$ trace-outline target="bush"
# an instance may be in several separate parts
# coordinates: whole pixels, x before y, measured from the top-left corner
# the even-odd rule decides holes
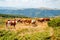
[[[48,22],[48,25],[52,27],[53,27],[54,31],[54,35],[56,39],[56,40],[60,40],[60,18],[54,18],[54,19]]]
[[[60,26],[60,18],[54,18],[54,19],[48,22],[48,25],[53,27],[57,27]]]

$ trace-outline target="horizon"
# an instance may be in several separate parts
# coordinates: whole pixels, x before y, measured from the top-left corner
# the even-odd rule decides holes
[[[30,9],[42,9],[53,10],[60,10],[60,9],[56,8],[48,8],[44,7],[36,8],[22,8],[10,7],[0,7],[0,9],[7,9],[18,10]]]

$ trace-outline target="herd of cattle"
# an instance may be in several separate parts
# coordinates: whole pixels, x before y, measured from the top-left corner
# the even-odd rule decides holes
[[[20,19],[8,20],[6,22],[6,26],[7,28],[10,24],[10,26],[14,26],[14,28],[17,23],[21,23],[24,24],[22,23],[26,24],[24,23],[32,24],[36,24],[36,22],[41,22],[42,23],[46,21],[50,21],[50,18],[44,18],[32,19],[28,19],[24,18],[26,19],[20,18]]]

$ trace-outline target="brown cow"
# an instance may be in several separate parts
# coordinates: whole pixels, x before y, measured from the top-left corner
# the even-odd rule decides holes
[[[26,23],[30,24],[31,22],[31,20],[30,19],[26,19],[25,18],[24,23]]]
[[[18,20],[17,21],[17,22],[22,23],[24,22],[20,19]]]
[[[37,20],[39,22],[50,21],[50,18],[41,18]]]
[[[44,18],[40,18],[36,20],[39,22],[44,22]]]
[[[44,18],[44,21],[50,21],[50,18]]]
[[[6,26],[7,28],[10,24],[10,26],[14,26],[15,29],[15,24],[16,26],[17,22],[16,20],[9,20],[6,22]]]
[[[21,20],[23,21],[23,23],[27,24],[25,23],[31,24],[35,24],[37,22],[35,20],[29,19],[25,19]]]

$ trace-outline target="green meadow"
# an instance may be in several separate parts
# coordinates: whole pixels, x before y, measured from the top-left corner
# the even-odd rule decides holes
[[[0,17],[0,40],[60,40],[60,17],[57,17],[57,18],[52,18],[52,20],[48,22],[48,27],[45,28],[45,29],[43,29],[44,31],[40,30],[40,31],[36,31],[36,32],[33,31],[38,30],[34,28],[32,29],[31,27],[30,30],[26,28],[25,29],[21,29],[16,31],[12,31],[12,30],[5,30],[4,28],[5,28],[5,23],[8,19],[14,19],[14,18],[12,18],[12,17],[10,18],[11,17],[7,18],[2,16]],[[51,33],[53,34],[50,36]],[[53,30],[52,32],[51,30]],[[3,29],[2,28],[3,28]],[[41,32],[40,32],[41,31]],[[51,31],[51,32],[50,31]]]

